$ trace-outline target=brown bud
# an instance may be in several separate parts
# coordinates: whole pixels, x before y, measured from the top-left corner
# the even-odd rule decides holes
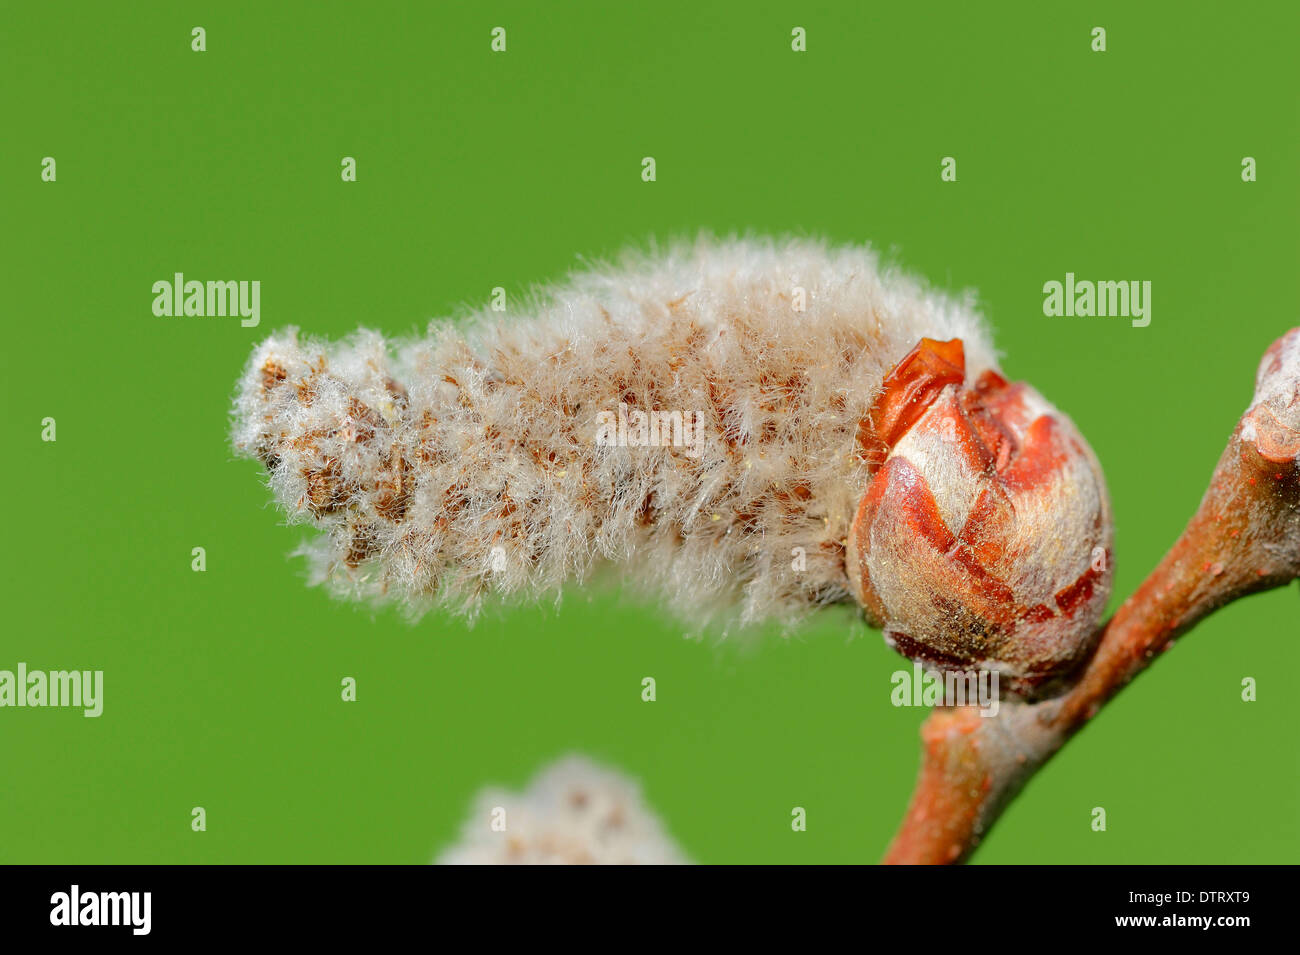
[[[985,371],[974,384],[966,381],[962,342],[923,340],[888,374],[871,416],[859,433],[864,456],[877,467],[858,508],[847,545],[847,569],[857,599],[891,645],[908,657],[939,669],[998,671],[1002,690],[1012,696],[1032,696],[1075,667],[1088,653],[1111,586],[1112,515],[1099,462],[1071,422],[1025,383],[1009,383],[994,371]]]
[[[1300,468],[1300,328],[1292,329],[1272,344],[1263,356],[1257,375],[1254,401],[1242,419],[1242,441],[1253,447],[1268,465],[1290,465]]]

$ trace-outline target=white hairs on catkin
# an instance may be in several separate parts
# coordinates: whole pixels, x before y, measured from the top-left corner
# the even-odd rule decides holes
[[[870,472],[854,445],[888,370],[922,338],[962,338],[972,375],[995,365],[992,348],[975,311],[900,274],[884,271],[868,248],[829,248],[817,241],[701,240],[574,275],[517,316],[484,311],[462,323],[434,322],[422,340],[390,342],[366,329],[337,344],[304,339],[292,328],[258,346],[240,383],[234,410],[235,449],[266,464],[276,500],[294,522],[310,523],[325,533],[307,548],[314,576],[340,594],[382,602],[396,600],[417,613],[439,604],[473,616],[486,596],[537,598],[589,578],[603,565],[617,565],[624,581],[651,595],[692,626],[794,622],[810,609],[847,598],[843,543]],[[664,424],[655,445],[646,414]]]
[[[597,765],[582,756],[570,756],[553,763],[537,776],[525,792],[515,793],[493,788],[480,793],[458,843],[446,849],[436,861],[442,865],[581,864],[636,865],[682,865],[688,862],[652,810],[646,806],[636,784],[620,773]]]

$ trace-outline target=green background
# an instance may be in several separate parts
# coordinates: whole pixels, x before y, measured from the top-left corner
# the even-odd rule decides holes
[[[283,527],[255,463],[231,457],[226,418],[234,383],[254,343],[284,324],[335,337],[363,324],[399,335],[485,302],[497,284],[517,293],[628,244],[710,231],[808,234],[875,245],[943,288],[977,289],[1011,376],[1028,379],[1074,419],[1104,462],[1117,518],[1117,598],[1131,591],[1182,529],[1249,394],[1261,351],[1296,319],[1299,196],[1295,4],[1136,6],[696,3],[6,4],[0,41],[4,408],[3,667],[104,669],[105,714],[96,721],[75,710],[0,709],[0,860],[18,862],[427,862],[455,836],[483,784],[523,785],[544,762],[576,750],[633,774],[688,855],[702,862],[872,862],[881,856],[912,789],[923,710],[891,707],[889,674],[904,664],[847,612],[831,611],[790,639],[687,642],[670,618],[611,594],[568,593],[565,605],[498,612],[474,627],[434,615],[414,626],[305,587],[302,561],[287,556],[309,530]],[[1299,603],[1295,586],[1237,603],[1200,627],[1123,695],[1033,781],[976,855],[974,862],[1284,862],[1300,856],[1294,693]],[[153,317],[151,284],[172,275],[262,281],[262,323]],[[1152,280],[1154,320],[1044,318],[1041,286],[1069,270],[1083,278]],[[1242,677],[1259,679],[1259,702],[1240,702]],[[358,679],[359,702],[340,702],[341,677]],[[1091,27],[1108,28],[1108,52],[1090,52]],[[508,52],[489,52],[489,31],[507,27]],[[341,157],[357,157],[358,182],[340,181]],[[940,182],[941,157],[957,158],[958,182]],[[207,53],[190,51],[191,27],[207,29]],[[1258,182],[1241,181],[1242,156],[1258,159]],[[207,808],[208,831],[190,831],[192,806]],[[794,25],[808,29],[807,53],[789,49]],[[807,808],[808,831],[791,832],[791,807]],[[190,571],[192,547],[207,548],[207,573]],[[658,679],[658,702],[640,702],[645,675]],[[641,157],[656,157],[658,182],[641,181]],[[57,418],[57,443],[39,440],[43,417]],[[1090,830],[1092,807],[1108,810],[1108,832]],[[40,181],[43,156],[57,159],[57,183]]]

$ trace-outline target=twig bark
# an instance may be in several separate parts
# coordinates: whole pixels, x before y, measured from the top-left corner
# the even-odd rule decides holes
[[[1004,703],[995,717],[981,717],[975,707],[937,707],[922,727],[922,766],[910,806],[884,860],[888,864],[944,864],[964,861],[1026,781],[1113,697],[1166,648],[1213,611],[1242,596],[1285,585],[1300,575],[1300,330],[1290,330],[1267,350],[1258,371],[1254,401],[1230,437],[1201,505],[1172,549],[1105,626],[1095,652],[1070,688],[1060,696],[1032,703]]]

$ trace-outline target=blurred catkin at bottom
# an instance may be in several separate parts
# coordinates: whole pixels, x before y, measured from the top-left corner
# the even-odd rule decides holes
[[[521,794],[491,787],[481,792],[456,844],[446,849],[436,861],[443,865],[580,864],[646,865],[689,864],[658,819],[645,803],[635,782],[611,769],[601,767],[580,756],[568,756],[543,769]]]

